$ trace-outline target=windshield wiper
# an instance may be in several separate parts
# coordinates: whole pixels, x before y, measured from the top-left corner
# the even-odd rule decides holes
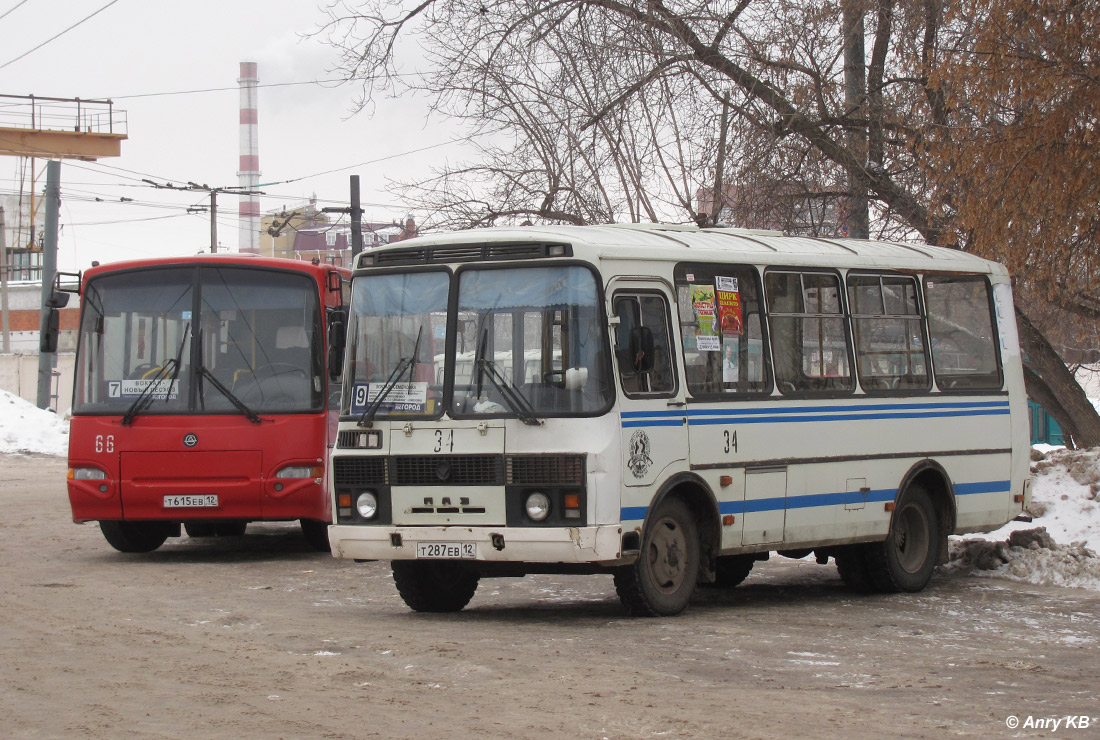
[[[257,424],[261,423],[262,419],[215,377],[211,371],[204,366],[200,366],[198,370],[198,375],[205,378],[231,402],[237,409],[243,413],[250,422]]]
[[[396,385],[407,368],[409,372],[409,383],[411,384],[413,377],[413,370],[417,357],[423,330],[423,324],[419,330],[417,339],[411,356],[401,358],[390,374],[381,390],[365,411],[358,421],[357,426],[364,427],[372,426],[374,416],[381,404]]]
[[[477,360],[478,367],[485,372],[491,383],[498,391],[511,408],[516,414],[520,421],[529,426],[537,426],[543,423],[536,415],[534,409],[527,398],[512,384],[508,382],[500,372],[492,360],[482,357]]]
[[[153,396],[148,395],[152,388],[158,388],[170,370],[172,374],[167,389],[164,394],[164,399],[168,400],[172,390],[179,376],[183,351],[191,323],[187,323],[177,356],[166,361],[153,379],[142,391],[131,405],[121,420],[122,425],[130,425],[136,416],[155,400]]]
[[[537,418],[533,407],[528,400],[510,383],[503,376],[493,361],[485,357],[485,348],[488,343],[488,329],[482,329],[475,352],[474,367],[477,372],[476,383],[476,397],[480,398],[482,393],[482,379],[483,375],[488,377],[490,381],[520,420],[526,425],[535,426],[542,424],[541,420]]]

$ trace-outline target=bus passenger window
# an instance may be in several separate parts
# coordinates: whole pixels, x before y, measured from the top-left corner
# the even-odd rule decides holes
[[[845,319],[841,309],[839,279],[834,273],[770,271],[765,276],[769,315],[770,334],[777,386],[782,393],[826,392],[831,393],[853,390],[853,381],[849,361],[851,356]]]
[[[980,277],[954,277],[938,276],[925,279],[925,299],[927,310],[932,359],[938,386],[943,390],[998,389],[1002,387],[1002,377],[996,347],[996,336],[992,316],[991,290],[987,279]]]
[[[627,395],[671,394],[675,392],[675,375],[673,370],[667,304],[662,295],[642,293],[626,295],[619,292],[614,299],[614,310],[620,321],[615,330],[616,355],[622,388]],[[647,342],[643,345],[638,338],[644,333],[652,338],[652,346]],[[652,353],[651,357],[643,356],[648,352]]]
[[[755,271],[746,266],[706,263],[680,263],[675,269],[677,299],[687,385],[693,396],[718,396],[726,398],[734,394],[763,393],[769,390],[758,285]]]
[[[855,340],[856,366],[861,386],[867,391],[907,391],[927,389],[931,386],[923,327],[917,301],[917,283],[913,277],[890,275],[857,275],[849,273],[847,281],[849,302]]]

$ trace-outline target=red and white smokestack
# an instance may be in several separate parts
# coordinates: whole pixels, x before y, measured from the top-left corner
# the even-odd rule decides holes
[[[238,174],[240,189],[255,190],[260,180],[258,145],[258,65],[254,62],[241,62],[238,82],[240,89],[240,158]],[[253,195],[241,195],[239,205],[239,252],[259,253],[260,207],[258,197]]]

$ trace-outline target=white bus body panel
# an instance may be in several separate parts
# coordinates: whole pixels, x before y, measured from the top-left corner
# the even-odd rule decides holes
[[[973,394],[926,392],[894,397],[857,392],[833,398],[789,399],[776,392],[766,399],[687,402],[682,357],[675,358],[679,386],[675,398],[630,399],[617,387],[615,408],[599,418],[552,418],[535,427],[512,420],[492,420],[479,432],[479,421],[442,419],[412,422],[410,434],[399,422],[383,423],[387,449],[365,452],[336,449],[335,455],[436,453],[440,434],[452,429],[463,453],[524,454],[586,453],[587,527],[503,527],[494,508],[472,518],[418,526],[409,510],[427,488],[395,492],[393,525],[333,525],[328,532],[335,556],[359,559],[415,559],[417,542],[477,542],[480,561],[617,564],[635,555],[621,552],[623,535],[640,529],[661,492],[685,480],[701,484],[710,495],[720,530],[719,551],[725,554],[814,547],[877,540],[887,536],[892,506],[909,471],[926,463],[941,469],[950,485],[956,533],[989,531],[1014,518],[1026,504],[1029,459],[1027,410],[1011,291],[1005,268],[962,252],[918,245],[736,234],[733,230],[655,229],[611,227],[532,227],[524,229],[496,229],[420,238],[404,245],[555,241],[572,244],[573,258],[591,264],[602,273],[609,316],[613,290],[638,280],[672,284],[677,261],[738,263],[743,265],[809,267],[849,270],[984,275],[992,282],[1005,391]],[[503,490],[477,487],[470,495],[503,498]],[[504,536],[504,549],[489,545],[493,535]],[[676,322],[676,304],[672,293],[672,321]]]

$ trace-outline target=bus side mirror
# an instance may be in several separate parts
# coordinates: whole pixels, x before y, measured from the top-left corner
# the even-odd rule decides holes
[[[328,319],[328,363],[330,379],[337,380],[342,374],[344,353],[346,342],[346,313],[341,310],[333,310]]]
[[[632,371],[636,374],[643,374],[651,372],[655,365],[655,348],[652,330],[647,327],[641,326],[630,329],[629,342],[628,341],[629,359]]]
[[[64,308],[68,305],[69,297],[69,293],[57,291],[56,290],[51,292],[50,296],[47,298],[46,305],[51,308],[56,309]]]
[[[59,333],[59,309],[51,307],[48,315],[46,332],[40,337],[40,352],[46,354],[56,353],[57,349]]]

